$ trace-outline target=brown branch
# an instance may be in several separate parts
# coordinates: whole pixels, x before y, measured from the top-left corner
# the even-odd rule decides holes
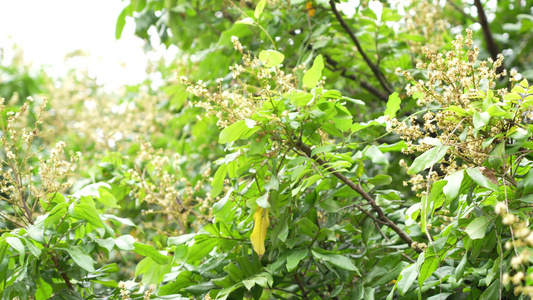
[[[388,94],[378,89],[367,82],[362,80],[358,80],[355,74],[347,74],[347,69],[343,67],[339,67],[339,63],[331,58],[328,54],[323,54],[324,58],[325,58],[327,63],[332,66],[331,71],[341,71],[341,76],[356,82],[360,83],[361,87],[363,88],[378,98],[382,101],[387,102],[390,94]]]
[[[305,289],[305,287],[301,281],[299,275],[298,277],[298,273],[295,273],[293,276],[295,279],[299,287],[301,292],[302,292],[302,298],[305,299],[307,298],[307,293]]]
[[[359,184],[356,184],[342,174],[336,171],[324,161],[315,155],[311,157],[312,150],[306,145],[302,141],[298,141],[295,145],[296,148],[304,153],[309,157],[313,159],[326,170],[330,172],[353,190],[360,194],[365,200],[367,200],[372,207],[372,210],[377,213],[377,217],[371,216],[367,211],[363,210],[359,207],[357,207],[358,209],[376,221],[390,228],[397,233],[399,237],[411,247],[412,247],[413,242],[412,238],[408,235],[397,225],[386,216],[381,208],[377,204],[374,198],[373,198],[366,192],[363,189]],[[413,248],[416,252],[421,253],[422,249],[417,247]]]
[[[482,5],[481,0],[474,0],[474,4],[477,9],[478,16],[479,22],[482,28],[483,33],[487,49],[489,52],[493,60],[496,61],[499,53],[500,53],[497,45],[494,39],[486,16]],[[497,74],[501,73],[504,68],[502,64],[497,70]]]
[[[61,267],[59,263],[59,261],[55,253],[51,257],[54,263],[57,270],[58,271],[65,282],[67,286],[70,290],[74,290],[74,288],[68,277],[66,273]]]
[[[383,74],[379,69],[370,59],[364,51],[362,47],[357,38],[350,28],[346,23],[341,15],[337,9],[334,1],[330,0],[329,3],[331,8],[337,19],[345,31],[353,42],[366,63],[370,68],[380,83],[383,88],[390,94],[392,94],[393,90],[390,86]]]

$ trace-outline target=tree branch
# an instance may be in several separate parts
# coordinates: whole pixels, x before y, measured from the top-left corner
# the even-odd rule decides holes
[[[397,233],[399,237],[411,247],[412,247],[413,242],[412,238],[408,235],[397,225],[386,216],[381,208],[377,204],[374,199],[366,192],[363,189],[359,184],[356,184],[342,174],[338,172],[333,170],[326,162],[319,158],[315,155],[311,157],[312,150],[306,145],[302,141],[298,141],[295,145],[296,148],[304,153],[309,157],[315,160],[317,163],[330,172],[353,190],[360,194],[365,200],[367,200],[372,207],[372,210],[378,214],[377,218],[373,217],[374,221],[376,218],[381,223],[390,228]],[[422,249],[417,247],[413,248],[416,252],[421,253]],[[363,213],[367,212],[358,207],[356,208],[360,209]]]
[[[366,63],[370,68],[380,83],[383,88],[388,92],[386,93],[392,94],[393,90],[390,86],[383,74],[379,69],[370,59],[364,51],[362,47],[357,38],[350,28],[346,23],[341,15],[336,8],[335,1],[331,0],[329,2],[331,8],[337,19],[345,31],[353,42]]]
[[[497,45],[495,41],[491,32],[489,24],[482,5],[481,0],[474,0],[474,4],[477,9],[478,16],[479,22],[482,28],[485,41],[487,49],[489,52],[493,60],[496,61],[499,53],[500,53]],[[502,72],[504,68],[502,64],[497,70],[498,74]]]
[[[325,58],[327,63],[332,66],[332,71],[341,71],[341,76],[356,82],[360,83],[361,87],[363,88],[378,98],[382,101],[387,102],[390,95],[382,91],[373,86],[369,83],[365,81],[357,79],[356,75],[352,74],[347,74],[347,69],[343,67],[339,67],[339,63],[326,54],[323,54],[324,58]]]

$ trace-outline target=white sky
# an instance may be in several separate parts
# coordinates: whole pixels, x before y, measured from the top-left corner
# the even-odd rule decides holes
[[[134,24],[132,19],[127,23],[121,39],[115,41],[115,30],[116,20],[126,3],[119,0],[18,0],[14,1],[0,0],[0,47],[9,49],[11,43],[16,43],[23,49],[25,60],[31,61],[36,65],[47,65],[46,71],[53,76],[59,76],[65,73],[66,67],[64,60],[65,54],[78,49],[87,50],[91,55],[87,62],[91,76],[96,76],[98,81],[113,89],[125,84],[134,84],[143,80],[146,76],[145,69],[147,60],[142,48],[143,41],[134,36]]]

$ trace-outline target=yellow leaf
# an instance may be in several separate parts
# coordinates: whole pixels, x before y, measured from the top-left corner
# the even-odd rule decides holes
[[[261,257],[265,252],[265,247],[264,242],[266,238],[268,225],[269,225],[269,219],[268,215],[269,213],[269,209],[264,209],[259,206],[253,216],[254,222],[254,227],[250,237],[253,249]]]

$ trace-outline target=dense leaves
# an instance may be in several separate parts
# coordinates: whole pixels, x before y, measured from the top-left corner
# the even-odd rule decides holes
[[[0,289],[3,299],[95,299],[190,299],[518,299],[533,295],[531,256],[533,241],[530,225],[533,184],[532,166],[533,98],[531,54],[527,52],[533,25],[530,8],[518,1],[483,2],[373,1],[355,4],[339,1],[129,1],[118,17],[115,32],[119,39],[128,18],[134,18],[137,35],[149,42],[155,33],[166,46],[177,45],[181,58],[172,65],[156,64],[162,77],[169,77],[159,92],[144,83],[117,97],[104,94],[98,87],[79,80],[74,91],[62,85],[68,95],[87,95],[82,101],[51,102],[54,115],[47,116],[44,101],[2,105],[2,222],[6,226],[0,238]],[[88,97],[100,103],[93,114],[86,112]],[[65,143],[40,133],[53,127]],[[47,87],[47,94],[65,97],[56,85]],[[84,138],[71,132],[78,127]]]

